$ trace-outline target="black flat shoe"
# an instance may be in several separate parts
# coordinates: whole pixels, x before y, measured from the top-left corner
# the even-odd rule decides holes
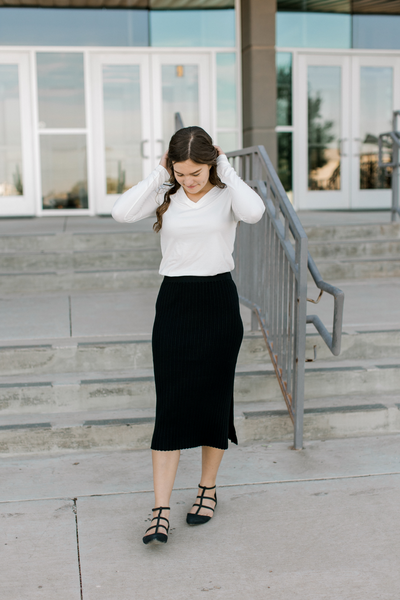
[[[203,524],[209,521],[213,516],[198,515],[199,511],[203,508],[208,509],[214,512],[215,508],[217,504],[217,496],[215,491],[215,497],[208,497],[204,495],[206,490],[211,490],[216,489],[216,486],[211,487],[207,487],[199,485],[198,487],[202,490],[201,494],[196,497],[200,500],[200,504],[196,502],[193,506],[199,507],[195,513],[187,513],[186,523],[190,525],[198,525]],[[205,499],[211,500],[215,502],[214,508],[209,507],[202,504]]]
[[[152,511],[158,511],[158,513],[152,520],[156,520],[156,524],[148,528],[145,533],[153,529],[155,529],[154,533],[148,534],[143,537],[143,543],[148,544],[152,542],[165,544],[168,540],[169,520],[161,516],[162,510],[170,510],[170,507],[159,507],[157,508],[153,508]],[[159,533],[159,528],[165,529],[166,533]],[[167,522],[167,526],[160,523],[161,519]]]

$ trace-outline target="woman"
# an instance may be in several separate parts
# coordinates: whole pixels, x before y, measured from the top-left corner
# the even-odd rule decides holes
[[[159,273],[164,277],[157,299],[152,341],[156,394],[156,418],[151,447],[152,451],[155,503],[151,526],[146,532],[142,542],[167,542],[169,526],[169,502],[177,470],[181,449],[202,446],[202,472],[197,499],[187,516],[187,523],[191,525],[203,524],[212,518],[217,502],[216,479],[218,469],[229,439],[237,444],[233,415],[233,387],[236,362],[243,335],[237,291],[230,272],[235,268],[232,256],[237,222],[255,223],[262,217],[265,207],[259,196],[238,177],[220,148],[213,145],[211,137],[200,127],[186,127],[175,133],[158,167],[144,180],[123,194],[115,204],[111,215],[119,222],[133,222],[154,215],[158,219],[152,228],[161,235],[162,260]]]

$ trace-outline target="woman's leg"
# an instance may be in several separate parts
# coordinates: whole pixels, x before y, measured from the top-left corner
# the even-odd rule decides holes
[[[152,450],[153,474],[155,501],[155,507],[165,506],[165,507],[169,506],[170,499],[175,479],[180,457],[180,450],[172,451],[160,451]]]
[[[209,488],[215,486],[218,471],[222,458],[224,454],[224,450],[207,446],[202,446],[202,473],[200,483],[201,485]],[[201,508],[198,514],[205,516],[212,516],[213,512],[206,507],[210,507],[215,508],[215,502],[212,500],[203,500],[203,508]],[[215,490],[206,490],[203,495],[213,498],[215,495]],[[197,511],[198,507],[191,507],[190,513],[194,513]],[[199,487],[198,496],[203,492]],[[198,498],[195,502],[199,502]]]
[[[143,540],[145,544],[149,543],[149,537],[157,533],[163,535],[167,534],[167,522],[163,519],[169,519],[170,510],[162,510],[160,514],[156,509],[160,507],[168,507],[179,462],[180,455],[180,451],[158,451],[152,450],[153,473],[155,500],[155,508],[153,512],[153,519],[148,529]],[[163,517],[160,521],[160,527],[157,527],[157,521],[153,520],[158,517]]]

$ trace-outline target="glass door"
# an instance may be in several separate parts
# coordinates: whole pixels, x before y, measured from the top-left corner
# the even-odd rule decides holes
[[[297,153],[298,208],[309,210],[336,209],[345,209],[350,207],[350,117],[349,96],[350,80],[349,57],[322,55],[300,55],[299,60],[299,101],[297,119],[299,124],[297,140]]]
[[[40,174],[40,188],[41,212],[48,214],[60,214],[59,210],[78,211],[84,214],[89,212],[88,160],[88,130],[87,125],[84,56],[82,52],[36,52],[37,91],[37,116],[38,150]]]
[[[212,125],[209,83],[210,77],[209,54],[154,54],[137,52],[127,54],[121,53],[97,54],[92,56],[92,86],[93,94],[92,127],[93,133],[96,213],[109,215],[117,197],[149,174],[157,165],[175,130],[175,113],[179,112],[185,126],[199,125],[210,131]]]
[[[32,160],[32,128],[30,106],[29,71],[29,55],[20,53],[1,53],[0,58],[0,216],[27,216],[35,214],[33,167]]]
[[[154,112],[155,158],[157,162],[167,148],[169,141],[175,130],[175,114],[179,112],[184,126],[200,126],[212,134],[213,130],[210,82],[211,67],[209,54],[179,54],[166,52],[152,56],[152,79],[154,99]]]
[[[352,181],[351,208],[382,208],[389,208],[391,204],[391,182],[390,171],[378,168],[378,135],[392,130],[392,111],[400,105],[400,94],[399,59],[394,57],[381,57],[357,56],[353,59],[352,128],[352,150],[351,154],[352,168]],[[386,161],[391,162],[391,150],[388,146],[384,155]]]
[[[136,184],[151,172],[154,161],[154,145],[152,139],[151,116],[152,110],[150,93],[149,58],[148,54],[119,54],[100,54],[92,56],[93,116],[93,129],[96,212],[100,214],[109,214],[116,199],[120,194]]]

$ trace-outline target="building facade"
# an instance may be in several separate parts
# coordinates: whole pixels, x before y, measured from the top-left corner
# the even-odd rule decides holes
[[[400,108],[400,15],[400,0],[381,3],[316,0],[278,0],[203,0],[0,0],[0,216],[38,216],[70,214],[107,215],[118,195],[151,172],[165,150],[174,128],[175,113],[180,112],[184,125],[197,124],[205,128],[225,151],[255,144],[264,144],[296,209],[383,209],[390,205],[390,173],[377,167],[377,135],[390,130],[392,109]]]

